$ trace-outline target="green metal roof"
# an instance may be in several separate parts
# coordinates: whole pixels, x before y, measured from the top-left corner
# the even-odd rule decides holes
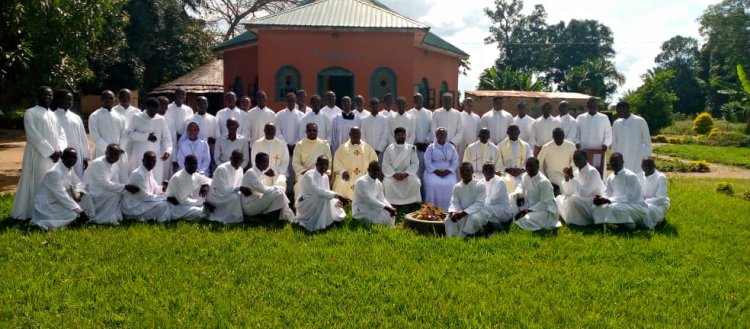
[[[428,32],[423,41],[423,44],[430,46],[459,55],[463,57],[469,57],[469,55],[460,49],[431,32]]]
[[[247,31],[242,33],[236,37],[226,41],[220,44],[213,48],[213,51],[216,52],[235,46],[243,44],[257,41],[257,35],[251,31]]]

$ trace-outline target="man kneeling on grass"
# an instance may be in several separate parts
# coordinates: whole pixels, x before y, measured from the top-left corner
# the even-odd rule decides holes
[[[166,189],[166,182],[159,184],[154,177],[153,172],[157,165],[162,166],[162,164],[158,162],[156,153],[152,151],[147,151],[143,153],[141,165],[131,173],[128,180],[128,184],[138,187],[139,191],[135,193],[128,192],[124,193],[122,200],[122,212],[125,218],[143,221],[154,219],[159,222],[163,222],[171,219],[171,208],[164,193]]]
[[[669,209],[670,205],[670,200],[667,191],[667,179],[665,175],[657,170],[653,158],[649,157],[641,161],[644,174],[642,185],[642,195],[648,207],[648,216],[644,223],[645,226],[652,229],[661,223],[664,219],[666,213]]]
[[[525,165],[526,172],[523,175],[520,183],[513,195],[520,210],[515,217],[517,225],[526,230],[535,231],[545,229],[549,230],[562,226],[558,219],[558,210],[554,198],[554,194],[552,184],[544,175],[539,172],[539,161],[535,158],[531,157],[526,160]]]
[[[456,236],[463,237],[479,233],[488,221],[488,217],[485,211],[486,189],[484,184],[479,181],[473,179],[474,170],[470,162],[465,162],[460,165],[459,173],[462,180],[454,185],[447,217],[444,222],[446,235],[450,237]]]
[[[172,219],[183,219],[196,220],[203,219],[207,217],[205,209],[210,211],[216,208],[205,200],[209,189],[211,179],[197,172],[198,166],[198,158],[193,154],[185,156],[184,168],[175,173],[170,180],[166,192],[168,201],[173,205],[172,210]]]
[[[240,184],[243,178],[243,170],[242,165],[244,161],[244,153],[240,150],[233,150],[230,156],[230,161],[222,164],[215,170],[207,197],[207,201],[217,208],[209,213],[209,219],[226,224],[237,223],[242,222],[244,218],[241,203]]]
[[[486,162],[482,167],[482,173],[484,177],[483,181],[486,191],[485,207],[488,218],[489,225],[496,229],[501,223],[510,223],[514,215],[514,208],[510,201],[506,183],[501,176],[497,175],[495,166],[493,162]]]
[[[297,211],[296,218],[300,225],[309,231],[323,230],[335,222],[343,221],[345,214],[343,206],[352,201],[330,190],[330,185],[328,176],[326,173],[329,167],[329,159],[325,156],[319,156],[316,161],[316,165],[315,170],[310,170],[303,175],[300,182],[300,195],[296,201]]]
[[[241,182],[240,191],[243,195],[242,200],[242,210],[245,216],[254,216],[263,221],[287,220],[294,221],[294,215],[289,208],[289,201],[285,194],[286,187],[274,184],[273,179],[269,181],[265,179],[265,174],[269,166],[269,155],[265,153],[261,152],[256,154],[254,161],[255,166],[247,171],[244,175]]]
[[[376,161],[371,161],[368,166],[368,175],[363,176],[356,181],[352,208],[352,214],[354,219],[361,220],[367,222],[393,227],[395,224],[396,209],[385,199],[383,185],[378,179],[381,173],[381,165]]]
[[[593,202],[596,207],[593,212],[594,221],[597,225],[607,223],[620,225],[630,229],[635,229],[638,224],[644,225],[644,221],[647,217],[648,208],[642,196],[642,192],[638,176],[628,169],[624,168],[624,160],[621,153],[616,152],[611,154],[610,159],[610,163],[613,173],[607,178],[605,183],[606,187],[604,194],[595,196]]]

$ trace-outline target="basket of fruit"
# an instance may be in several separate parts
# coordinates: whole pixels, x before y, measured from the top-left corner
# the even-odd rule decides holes
[[[420,210],[404,215],[404,226],[413,230],[420,234],[429,235],[444,235],[445,233],[444,221],[447,214],[441,209],[429,203],[425,203]]]

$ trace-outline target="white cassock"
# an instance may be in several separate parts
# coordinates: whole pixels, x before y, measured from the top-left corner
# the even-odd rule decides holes
[[[374,116],[370,115],[361,119],[362,140],[373,147],[374,150],[379,153],[379,156],[382,162],[383,153],[389,144],[388,143],[388,136],[394,132],[389,130],[389,124],[388,119],[378,115]]]
[[[161,223],[171,219],[171,208],[162,189],[162,186],[155,178],[152,171],[147,170],[143,165],[141,165],[131,173],[128,180],[128,184],[136,186],[141,190],[137,193],[133,194],[127,191],[123,192],[122,201],[122,213],[125,218],[143,221],[154,219]],[[154,169],[158,168],[160,164],[157,164]]]
[[[624,167],[638,175],[642,173],[641,163],[643,159],[651,155],[652,149],[651,139],[647,123],[643,118],[632,113],[629,118],[625,119],[621,118],[615,121],[612,128],[612,144],[611,146],[612,152],[618,152],[623,155],[624,163]]]
[[[523,117],[515,116],[513,120],[514,124],[519,127],[520,131],[519,139],[520,139],[526,142],[530,142],[531,136],[532,126],[534,122],[534,119],[527,115]]]
[[[532,156],[532,150],[529,144],[520,139],[513,141],[506,137],[497,147],[501,157],[502,166],[499,171],[504,172],[507,168],[525,169],[525,163],[528,158]],[[504,174],[503,178],[508,185],[509,192],[515,190],[516,185],[520,184],[523,175],[519,175],[518,177],[514,177],[508,174]]]
[[[605,160],[604,158],[605,154],[601,153],[602,145],[610,146],[612,142],[612,128],[609,120],[607,116],[601,113],[597,113],[592,116],[587,112],[581,114],[577,117],[578,131],[578,136],[580,148],[588,151],[589,162],[597,168],[602,174],[606,168],[602,168],[602,164]]]
[[[287,180],[285,175],[273,172],[274,176],[265,175],[272,169],[268,168],[263,171],[262,172],[255,167],[248,170],[254,170],[256,174],[260,179],[263,185],[271,187],[278,187],[283,191],[287,191]]]
[[[256,107],[247,112],[244,124],[241,125],[243,130],[241,132],[248,140],[250,144],[250,148],[252,148],[255,141],[264,137],[264,129],[266,124],[276,122],[276,115],[270,108],[266,107],[262,108]]]
[[[431,130],[431,136],[435,136],[437,129],[441,127],[446,128],[447,132],[447,142],[451,142],[455,145],[460,145],[463,133],[463,127],[461,117],[461,113],[454,109],[446,110],[443,107],[434,111],[432,115]]]
[[[114,165],[117,169],[121,181],[126,181],[129,173],[127,166],[129,155],[126,151],[131,150],[128,145],[127,128],[127,122],[125,118],[113,110],[108,110],[101,108],[91,114],[88,121],[88,125],[91,138],[95,144],[94,149],[94,159],[104,155],[108,144],[118,144],[125,153],[121,155],[120,161]]]
[[[196,111],[188,120],[188,122],[196,122],[199,126],[200,131],[206,139],[211,138],[218,139],[220,135],[219,134],[219,126],[217,118],[212,115],[208,113],[201,115]]]
[[[573,179],[563,182],[561,186],[561,194],[555,198],[562,219],[568,224],[582,226],[593,225],[593,213],[594,207],[593,200],[594,196],[604,194],[605,187],[598,170],[588,163],[583,169],[574,168]]]
[[[320,113],[324,115],[328,120],[329,126],[331,126],[334,118],[339,115],[343,112],[339,107],[334,105],[333,107],[325,106],[324,107],[320,109]]]
[[[243,154],[242,168],[246,168],[250,162],[250,153],[248,149],[248,144],[247,139],[243,135],[237,134],[235,140],[230,140],[226,134],[217,139],[217,140],[213,156],[215,166],[217,167],[226,162],[230,161],[231,153],[235,150],[240,150]]]
[[[90,218],[96,215],[95,210],[88,195],[84,195],[80,204],[75,201],[74,197],[74,193],[86,193],[85,188],[73,171],[62,164],[62,161],[58,161],[48,173],[44,177],[37,188],[34,198],[34,206],[31,224],[35,225],[47,230],[54,229],[69,225],[78,217],[81,212],[85,212]]]
[[[340,146],[334,157],[332,173],[334,178],[333,189],[336,193],[350,199],[354,197],[355,184],[358,179],[367,174],[367,169],[370,162],[378,160],[377,155],[371,146],[363,142],[357,144],[353,144],[349,141]],[[343,172],[348,172],[350,176],[348,180],[344,180],[342,176]]]
[[[218,166],[214,173],[207,198],[209,203],[216,207],[213,212],[209,212],[208,218],[213,221],[221,222],[225,224],[238,223],[243,221],[243,213],[242,209],[240,187],[243,177],[243,172],[242,167],[235,169],[229,161]]]
[[[415,124],[415,136],[414,143],[415,147],[419,144],[430,144],[433,136],[430,129],[432,122],[432,112],[424,108],[419,109],[413,108],[407,112],[414,118]],[[426,145],[424,149],[417,148],[417,153],[419,161],[419,169],[416,176],[421,180],[423,179],[424,165],[424,154],[426,150]]]
[[[128,168],[130,172],[139,167],[145,152],[150,151],[155,152],[157,159],[157,163],[152,172],[154,178],[158,183],[168,179],[164,172],[164,167],[169,162],[168,158],[165,162],[161,157],[167,152],[171,154],[173,152],[171,136],[165,120],[161,115],[157,114],[152,118],[148,116],[147,112],[141,112],[132,116],[129,122],[127,129],[132,153],[128,160]],[[154,142],[149,141],[148,137],[152,132],[158,139]]]
[[[78,153],[78,160],[73,168],[78,177],[82,177],[84,172],[83,167],[83,161],[89,161],[91,157],[87,136],[80,116],[73,112],[59,108],[54,112],[56,117],[66,136],[67,147],[72,147],[76,149]]]
[[[327,175],[322,175],[316,170],[310,170],[300,178],[300,192],[296,202],[296,219],[300,225],[309,231],[323,230],[335,222],[343,221],[345,214],[344,209],[336,205],[338,201],[335,197],[336,193],[329,189],[329,180]]]
[[[512,201],[519,197],[524,197],[524,203],[519,210],[531,210],[526,215],[515,222],[518,226],[526,230],[535,231],[545,229],[552,229],[562,226],[558,219],[558,210],[555,202],[553,190],[551,183],[543,174],[539,173],[535,176],[531,178],[527,173],[523,173],[521,182],[516,188]]]
[[[549,117],[540,116],[532,122],[530,137],[528,143],[533,147],[541,147],[550,142],[553,141],[552,133],[555,128],[561,128],[561,124],[557,118],[550,115]]]
[[[384,195],[390,204],[399,205],[404,205],[422,202],[420,188],[421,190],[421,182],[417,175],[419,168],[419,162],[416,147],[410,144],[394,144],[388,146],[383,155],[382,169],[384,177],[383,181],[384,191]],[[392,177],[397,173],[404,173],[408,174],[406,179],[399,181]]]
[[[491,109],[489,111],[483,114],[479,124],[479,129],[486,128],[490,130],[490,138],[493,143],[498,144],[507,138],[507,128],[513,124],[513,116],[503,109],[499,110]]]
[[[567,167],[574,168],[573,155],[576,150],[575,144],[563,139],[563,144],[557,145],[555,141],[550,141],[543,146],[537,157],[540,164],[540,169],[551,182],[559,187],[564,181],[564,176],[563,169]]]
[[[34,198],[36,189],[46,174],[56,164],[49,158],[55,151],[63,151],[67,146],[66,136],[54,113],[40,106],[36,106],[27,110],[24,114],[24,127],[27,141],[22,162],[22,170],[11,213],[12,218],[25,220],[31,218],[34,212]]]
[[[478,180],[483,178],[482,168],[485,163],[490,162],[494,164],[497,171],[503,167],[502,159],[496,146],[489,142],[483,143],[480,141],[476,141],[468,146],[465,151],[462,162],[468,162],[472,164],[474,172],[474,179]]]
[[[344,118],[343,113],[340,115],[335,117],[332,122],[332,127],[331,138],[329,142],[333,153],[335,154],[336,150],[344,143],[349,140],[350,129],[354,127],[361,127],[361,120],[353,113],[351,113]]]
[[[171,177],[172,173],[172,162],[176,162],[179,139],[177,135],[183,133],[186,127],[187,121],[194,113],[192,109],[185,104],[178,106],[173,102],[168,107],[164,115],[165,120],[172,140],[172,146],[173,152],[170,156],[170,158],[165,165],[164,172],[164,177]]]
[[[170,180],[166,193],[168,197],[173,197],[178,201],[178,205],[172,205],[172,220],[184,218],[190,220],[207,218],[204,210],[204,204],[205,200],[199,193],[202,185],[210,185],[211,179],[197,172],[192,175],[189,174],[183,169],[174,174]]]
[[[83,183],[91,198],[95,208],[96,216],[90,220],[95,223],[116,225],[122,220],[121,203],[122,195],[125,186],[124,181],[120,179],[119,170],[117,163],[111,164],[106,161],[105,156],[100,156],[91,162],[83,177]]]
[[[488,181],[484,177],[482,180],[486,188],[485,210],[488,221],[492,223],[497,224],[508,222],[513,219],[515,207],[511,204],[506,182],[500,176],[494,175],[492,179]]]
[[[285,142],[278,138],[270,140],[263,138],[255,142],[251,155],[252,165],[253,169],[256,165],[255,162],[255,158],[258,153],[266,153],[269,157],[268,169],[273,170],[275,177],[275,183],[282,184],[286,188],[286,174],[288,170],[290,161],[289,151]]]
[[[131,105],[126,108],[124,108],[120,103],[112,108],[112,110],[116,112],[120,115],[125,118],[126,122],[128,122],[132,116],[143,111]]]
[[[644,219],[644,226],[652,229],[663,221],[664,217],[670,206],[670,200],[667,192],[667,178],[663,173],[656,171],[655,173],[649,176],[642,177],[642,195],[648,208],[648,215],[646,219]]]
[[[446,235],[450,237],[462,237],[475,234],[481,231],[483,227],[488,222],[488,218],[485,212],[486,188],[482,182],[472,179],[467,185],[462,180],[455,184],[452,190],[448,212],[452,212],[456,213],[465,212],[469,215],[454,223],[450,218],[450,214],[446,216],[444,223]]]
[[[364,109],[354,109],[352,112],[361,120],[363,119],[371,116],[371,113],[363,108]]]
[[[390,206],[384,195],[382,183],[378,180],[372,178],[368,175],[364,175],[357,180],[355,184],[355,191],[352,206],[352,218],[374,224],[385,225],[391,227],[395,226],[395,220],[385,208],[386,206]]]
[[[328,141],[330,141],[332,132],[331,126],[332,122],[327,119],[326,115],[321,112],[316,113],[313,111],[308,111],[302,118],[299,123],[298,131],[298,135],[301,140],[306,138],[306,126],[310,123],[315,123],[318,128],[318,138]]]
[[[237,120],[238,124],[241,125],[245,122],[245,115],[247,114],[237,107],[233,107],[231,108],[227,107],[217,112],[216,116],[218,127],[218,136],[224,136],[228,134],[228,129],[226,124],[227,120],[231,118]],[[241,127],[239,129],[238,131],[241,131]]]
[[[423,174],[423,183],[425,186],[425,202],[431,203],[437,207],[445,210],[450,206],[451,191],[456,182],[456,176],[455,172],[458,164],[458,155],[453,145],[447,142],[442,145],[436,142],[429,145],[425,154],[425,170]],[[451,173],[444,177],[440,177],[433,172],[436,170],[447,170]]]
[[[294,109],[290,110],[286,108],[276,113],[276,136],[287,144],[293,146],[305,135],[300,135],[299,132],[300,123],[304,114],[295,107]]]
[[[299,195],[302,176],[308,171],[314,171],[318,156],[324,155],[329,159],[331,159],[331,153],[329,145],[327,142],[319,138],[315,140],[312,140],[305,138],[296,145],[292,159],[292,163],[294,170],[296,183],[294,189],[295,195]]]
[[[245,216],[255,216],[261,214],[265,214],[276,211],[281,210],[280,219],[294,221],[294,215],[289,208],[289,201],[285,193],[285,187],[274,186],[265,184],[261,173],[255,168],[250,168],[244,175],[241,182],[241,186],[247,187],[253,191],[250,196],[242,196],[242,209]]]
[[[392,112],[387,116],[388,124],[388,132],[387,130],[388,144],[395,143],[395,138],[394,133],[395,129],[400,127],[406,129],[406,136],[405,143],[412,144],[414,143],[415,139],[416,123],[413,117],[407,112],[401,114],[397,112]]]
[[[575,144],[578,144],[578,124],[575,118],[574,118],[569,114],[565,114],[567,115],[557,117],[565,134],[565,139]]]
[[[460,159],[463,159],[466,148],[471,144],[478,140],[478,134],[480,117],[474,113],[469,113],[465,112],[461,112],[461,120],[463,128],[462,131],[461,142],[458,144],[457,149]]]
[[[594,222],[597,224],[607,223],[616,224],[626,224],[633,226],[640,224],[643,225],[647,218],[648,208],[642,196],[642,192],[640,182],[637,175],[627,169],[624,168],[618,172],[611,174],[605,181],[606,188],[602,197],[609,199],[611,203],[595,207],[593,212]]]

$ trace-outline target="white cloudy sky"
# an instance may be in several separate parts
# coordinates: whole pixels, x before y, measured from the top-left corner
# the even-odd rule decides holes
[[[719,0],[526,0],[524,4],[524,12],[530,12],[535,4],[542,4],[548,12],[547,22],[551,24],[572,19],[595,19],[611,28],[614,35],[616,55],[615,62],[618,70],[626,76],[626,83],[618,89],[618,94],[641,85],[640,76],[655,65],[653,61],[659,52],[661,43],[676,35],[692,36],[701,40],[698,30],[699,26],[696,20],[710,4],[718,3]],[[483,8],[495,6],[493,0],[380,0],[393,10],[431,26],[433,32],[470,54],[471,70],[467,76],[462,76],[459,81],[459,91],[475,89],[479,75],[483,69],[492,65],[497,57],[496,45],[485,45],[483,39],[489,35],[488,28],[491,22],[483,13]]]

